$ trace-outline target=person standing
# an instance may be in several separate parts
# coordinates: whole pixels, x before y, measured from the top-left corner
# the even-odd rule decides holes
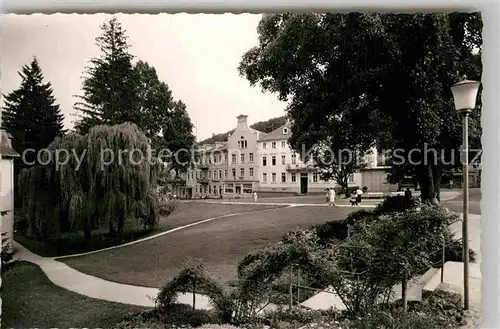
[[[409,188],[410,187],[407,187],[404,194],[406,201],[410,201],[412,198],[412,194]]]
[[[329,204],[330,200],[330,188],[327,188],[326,191],[325,200],[326,204]]]
[[[255,190],[253,193],[253,201],[256,202],[257,202],[258,198],[257,192]]]
[[[335,206],[335,201],[336,195],[335,190],[334,188],[330,188],[329,191],[329,206]]]
[[[362,199],[363,191],[358,187],[356,191],[356,203],[359,204],[360,204]]]

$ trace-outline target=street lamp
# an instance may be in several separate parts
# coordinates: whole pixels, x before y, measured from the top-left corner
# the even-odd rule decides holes
[[[469,197],[468,190],[468,176],[469,172],[468,163],[468,117],[471,112],[476,106],[476,99],[480,85],[479,81],[464,80],[452,86],[451,86],[456,110],[461,112],[463,120],[463,211],[462,234],[463,245],[464,279],[464,309],[469,310],[469,259],[468,236],[468,201]]]

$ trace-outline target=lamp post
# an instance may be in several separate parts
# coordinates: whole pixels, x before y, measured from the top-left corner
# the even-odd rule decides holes
[[[469,197],[468,184],[468,176],[469,172],[468,163],[468,119],[469,115],[476,105],[476,100],[480,84],[478,81],[464,80],[452,86],[451,86],[456,110],[461,113],[463,120],[463,205],[463,214],[462,231],[463,251],[464,275],[463,279],[464,297],[464,309],[469,310],[469,265],[468,220],[468,201]]]

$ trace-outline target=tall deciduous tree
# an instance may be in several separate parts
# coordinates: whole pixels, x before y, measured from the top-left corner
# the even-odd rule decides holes
[[[175,100],[172,95],[172,92],[165,82],[160,81],[155,69],[147,63],[142,61],[138,61],[135,67],[140,82],[139,86],[140,114],[140,127],[151,140],[154,149],[158,151],[166,149],[171,152],[159,154],[161,156],[166,156],[161,160],[165,160],[169,162],[168,170],[172,169],[179,173],[185,171],[189,165],[191,153],[190,151],[195,142],[195,137],[193,134],[193,124],[186,109],[186,105],[180,100]]]
[[[422,190],[422,200],[434,200],[439,197],[439,186],[442,168],[446,166],[440,155],[459,148],[461,141],[461,120],[454,108],[449,87],[465,75],[470,79],[480,79],[481,70],[480,59],[482,21],[479,13],[423,14],[390,14],[368,13],[333,14],[285,14],[264,15],[258,27],[259,44],[244,55],[239,70],[252,84],[260,84],[265,91],[278,92],[280,99],[290,101],[289,112],[294,121],[292,143],[293,147],[300,147],[298,140],[314,144],[323,140],[324,135],[310,133],[328,131],[331,117],[354,113],[352,125],[358,127],[358,144],[365,146],[376,141],[377,146],[403,150],[405,162],[392,167],[399,171],[402,166],[415,172]],[[477,113],[471,123],[472,144],[477,143],[480,129]],[[439,155],[424,157],[425,148],[435,149]],[[419,164],[407,166],[411,155],[417,155],[412,162]],[[421,152],[409,153],[415,149]]]
[[[133,55],[130,54],[125,31],[117,18],[113,17],[101,26],[102,34],[96,38],[96,44],[101,50],[101,57],[91,59],[90,64],[86,71],[87,75],[84,79],[82,85],[83,95],[77,96],[79,101],[75,103],[75,108],[78,112],[80,118],[75,124],[75,130],[81,134],[85,134],[95,125],[113,125],[128,122],[140,124],[140,109],[138,94],[138,78],[132,63]]]

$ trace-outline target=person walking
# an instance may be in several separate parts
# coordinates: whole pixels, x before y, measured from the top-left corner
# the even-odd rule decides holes
[[[330,188],[329,191],[329,206],[335,206],[335,201],[336,195],[335,190],[334,188]]]
[[[256,202],[257,202],[258,198],[257,192],[255,190],[253,193],[253,201]]]

